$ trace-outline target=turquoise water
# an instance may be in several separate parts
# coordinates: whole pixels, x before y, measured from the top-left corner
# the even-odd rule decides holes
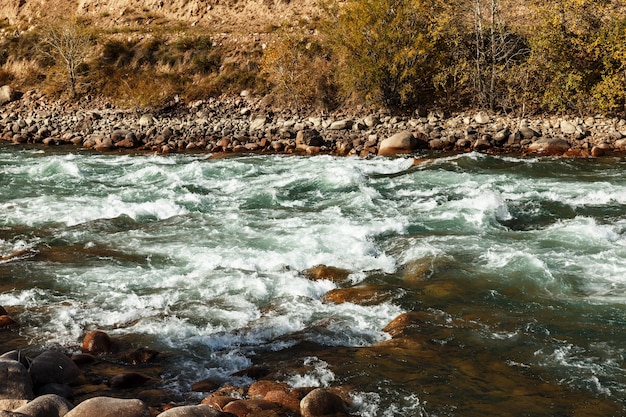
[[[364,416],[584,416],[626,415],[626,162],[621,159],[571,160],[495,157],[475,153],[446,157],[413,166],[413,159],[263,156],[211,159],[206,155],[105,155],[73,150],[64,152],[3,146],[0,150],[0,301],[21,322],[20,335],[31,345],[76,350],[86,331],[97,328],[176,355],[163,363],[163,387],[183,393],[198,379],[215,378],[241,386],[251,381],[232,374],[257,363],[281,367],[283,379],[293,386],[350,386],[353,413]],[[320,263],[351,271],[345,282],[311,281],[303,271]],[[381,329],[405,311],[419,313],[420,320],[395,339]],[[352,288],[371,295],[366,301],[332,304],[323,295],[337,288]],[[419,279],[407,278],[407,269],[425,264],[427,272]]]

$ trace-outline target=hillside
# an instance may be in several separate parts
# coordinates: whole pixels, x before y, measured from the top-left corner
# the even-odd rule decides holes
[[[6,19],[12,25],[35,19],[74,15],[91,18],[97,25],[108,26],[127,24],[134,21],[150,23],[160,19],[171,21],[181,21],[195,25],[200,24],[215,32],[259,32],[269,25],[302,18],[307,19],[316,13],[315,0],[296,0],[290,1],[266,0],[143,0],[131,2],[127,0],[3,0],[0,9],[0,19]]]

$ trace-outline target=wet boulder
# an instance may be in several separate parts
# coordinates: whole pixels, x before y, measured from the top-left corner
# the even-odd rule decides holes
[[[223,409],[224,412],[233,414],[239,417],[255,416],[263,412],[273,411],[278,412],[282,407],[281,405],[262,399],[249,399],[245,400],[236,400],[228,403]]]
[[[327,389],[318,388],[313,390],[302,399],[300,403],[300,412],[303,417],[318,417],[333,416],[337,417],[342,416],[348,416],[348,408],[346,402],[338,395]]]
[[[110,336],[106,333],[102,331],[95,330],[87,333],[83,339],[81,349],[83,353],[96,354],[108,354],[113,352],[114,343]]]
[[[320,264],[315,266],[304,271],[304,273],[309,279],[314,280],[328,280],[332,282],[340,282],[346,280],[350,274],[350,271],[340,268]]]
[[[29,371],[35,388],[41,387],[48,384],[53,383],[72,385],[78,381],[81,373],[77,365],[66,355],[60,352],[52,350],[47,350],[35,357],[31,364]]]

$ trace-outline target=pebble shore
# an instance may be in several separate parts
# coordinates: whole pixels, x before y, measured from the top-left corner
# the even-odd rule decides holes
[[[291,110],[274,111],[261,100],[244,93],[239,97],[224,99],[212,99],[185,104],[176,99],[163,108],[147,111],[114,108],[108,103],[85,99],[76,103],[50,102],[36,92],[30,91],[4,104],[0,113],[0,140],[17,144],[70,145],[102,152],[139,151],[163,154],[180,152],[235,153],[327,154],[364,157],[423,151],[463,152],[472,151],[491,153],[526,155],[534,154],[594,157],[620,153],[626,150],[626,120],[617,117],[593,116],[586,117],[548,116],[532,118],[519,118],[479,111],[450,114],[439,111],[417,110],[410,115],[396,116],[383,112],[356,114],[339,113],[304,117]]]

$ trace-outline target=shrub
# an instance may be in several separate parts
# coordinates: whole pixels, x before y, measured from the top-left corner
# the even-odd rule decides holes
[[[383,104],[388,107],[401,107],[419,102],[422,95],[433,89],[433,77],[441,57],[441,52],[437,47],[441,28],[437,20],[446,13],[444,1],[434,0],[348,0],[345,6],[333,12],[339,16],[325,27],[337,61],[339,80],[344,92],[354,92],[367,102]]]
[[[307,107],[314,106],[333,107],[336,96],[332,73],[332,66],[328,53],[322,45],[309,37],[286,32],[282,32],[265,50],[261,62],[261,72],[272,86],[275,97],[280,101],[293,106],[298,110]]]

